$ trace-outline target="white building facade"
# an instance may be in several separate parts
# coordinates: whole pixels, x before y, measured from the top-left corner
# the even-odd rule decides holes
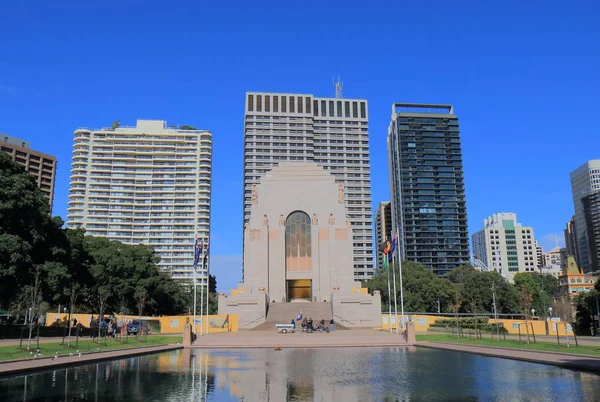
[[[509,281],[512,282],[515,275],[520,272],[538,272],[537,252],[533,228],[522,226],[517,220],[516,213],[498,213],[484,219],[484,229],[472,235],[473,251],[473,256],[483,262],[489,270],[494,270],[498,272]]]
[[[189,281],[193,278],[193,261],[195,236],[208,242],[210,232],[211,181],[212,171],[212,132],[185,127],[181,129],[166,126],[166,122],[155,120],[138,120],[135,127],[121,127],[117,125],[99,130],[79,129],[75,130],[67,220],[69,228],[83,227],[89,235],[104,237],[130,244],[143,244],[152,246],[161,258],[159,266],[172,272],[173,278]],[[206,272],[198,270],[197,283],[207,283]]]
[[[333,175],[337,183],[344,186],[345,203],[352,229],[354,275],[356,279],[364,279],[373,275],[374,269],[373,229],[368,126],[368,106],[366,100],[338,98],[318,98],[308,94],[291,94],[250,92],[246,94],[244,140],[244,226],[250,218],[252,188],[260,183],[262,177],[282,162],[314,162]]]

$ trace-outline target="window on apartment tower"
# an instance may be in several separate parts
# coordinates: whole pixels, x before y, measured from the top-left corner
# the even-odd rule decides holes
[[[304,98],[300,97],[298,99],[298,113],[303,113],[303,99]]]
[[[315,100],[313,102],[313,114],[314,116],[318,116],[318,102],[319,101]]]
[[[254,111],[254,95],[248,95],[248,111]]]
[[[326,116],[326,101],[322,100],[321,103],[320,108],[321,106],[320,115],[322,116]]]
[[[353,113],[352,117],[356,118],[360,117],[358,115],[358,102],[353,102],[352,107],[353,105]]]
[[[366,118],[366,104],[365,102],[361,102],[360,104],[361,112],[361,118]]]
[[[270,95],[265,95],[265,109],[264,107],[265,112],[270,112]]]
[[[281,112],[283,113],[287,113],[287,98],[286,96],[282,96],[281,99]]]
[[[279,97],[277,96],[273,96],[273,112],[278,112],[279,110]]]
[[[262,110],[262,97],[261,95],[257,95],[256,100],[256,111],[261,112]]]
[[[329,111],[328,115],[333,118],[335,110],[334,105],[334,101],[329,101]]]
[[[290,103],[289,108],[290,113],[295,113],[295,99],[293,96],[289,98]]]
[[[306,109],[305,112],[307,113],[311,113],[311,99],[308,97],[306,97],[305,100],[306,104],[305,102]]]
[[[346,102],[348,101],[344,102],[345,110],[345,117],[350,117],[350,102]]]
[[[343,117],[342,112],[342,101],[337,101],[337,117]]]

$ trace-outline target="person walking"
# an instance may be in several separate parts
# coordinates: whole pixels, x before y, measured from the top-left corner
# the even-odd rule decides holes
[[[90,338],[94,338],[94,336],[96,329],[97,324],[95,318],[94,320],[94,316],[92,315],[90,323]]]
[[[330,321],[330,331],[333,332],[334,330],[334,322],[333,317]]]
[[[296,328],[295,319],[292,319],[291,322],[292,327],[293,325],[293,327],[294,332]]]

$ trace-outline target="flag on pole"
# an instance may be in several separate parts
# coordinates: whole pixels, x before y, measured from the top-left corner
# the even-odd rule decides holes
[[[396,232],[394,236],[393,240],[391,244],[390,252],[392,255],[393,257],[393,254],[398,244],[398,232]]]
[[[197,233],[195,237],[194,248],[194,254],[193,267],[196,268],[199,262],[201,253],[201,248],[202,248],[199,244],[198,240],[198,236]]]
[[[209,246],[209,242],[207,239],[206,249],[204,255],[204,257],[203,261],[204,267],[207,267],[208,260],[209,254],[209,250],[210,244]]]
[[[383,268],[386,269],[388,268],[388,255],[386,254],[384,254],[383,259]]]
[[[297,316],[295,320],[298,321],[302,320],[303,316],[302,310],[298,316]]]

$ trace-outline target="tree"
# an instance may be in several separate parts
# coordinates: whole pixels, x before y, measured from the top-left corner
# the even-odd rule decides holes
[[[192,126],[187,125],[183,125],[178,129],[183,130],[196,130],[196,128]]]
[[[451,283],[444,278],[440,278],[431,272],[425,269],[422,265],[409,261],[404,261],[402,265],[404,308],[405,312],[438,312],[438,300],[439,298],[441,311],[450,311],[450,306],[454,299],[455,291]],[[386,309],[393,300],[393,295],[388,295],[387,278],[387,272],[383,271],[372,278],[363,282],[363,286],[367,287],[370,291],[379,290],[382,298],[382,308]],[[396,275],[396,285],[397,293],[396,297],[400,299],[400,288],[399,275]]]
[[[476,270],[471,265],[465,265],[450,272],[447,277],[451,282],[457,286],[464,300],[469,300],[469,304],[463,304],[461,308],[461,312],[470,312],[477,311],[487,313],[493,313],[493,302],[492,285],[494,285],[496,295],[497,313],[519,313],[519,295],[514,286],[506,282],[502,276],[494,271],[485,272]]]
[[[38,187],[33,177],[20,166],[13,162],[11,158],[3,152],[0,152],[0,253],[3,257],[0,261],[0,306],[7,306],[10,301],[15,299],[22,290],[24,285],[31,282],[31,274],[40,268],[51,251],[47,242],[52,236],[55,229],[50,218],[50,211],[48,201]]]
[[[551,275],[544,275],[537,273],[521,272],[523,273],[517,273],[514,278],[514,286],[520,291],[527,289],[532,298],[532,306],[539,315],[544,315],[552,304],[554,297],[558,296],[558,280]]]

